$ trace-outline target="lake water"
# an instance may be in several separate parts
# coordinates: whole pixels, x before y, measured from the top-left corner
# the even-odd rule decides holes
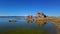
[[[19,33],[22,33],[27,31],[28,32],[29,31],[33,32],[33,29],[35,32],[33,34],[35,33],[35,34],[40,34],[41,31],[47,32],[48,34],[57,34],[55,25],[50,22],[49,22],[42,27],[38,26],[36,23],[29,24],[26,22],[26,20],[19,20],[17,22],[9,22],[10,19],[14,19],[14,18],[0,18],[0,34],[19,34]],[[21,31],[23,31],[21,32]],[[28,33],[28,34],[30,34]],[[28,31],[27,30],[28,30]],[[31,30],[32,30],[32,31]],[[25,34],[25,33],[24,33]]]

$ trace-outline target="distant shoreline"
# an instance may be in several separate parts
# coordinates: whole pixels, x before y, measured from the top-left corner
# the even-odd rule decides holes
[[[15,18],[13,17],[18,18],[16,17],[20,18],[18,17],[24,17],[26,16],[0,16],[0,18]]]
[[[19,17],[25,18],[27,16],[0,16],[0,18],[15,18],[13,17],[17,18],[15,17],[21,18]],[[60,18],[60,16],[47,16],[49,17],[56,18]],[[34,15],[33,17],[35,17]]]

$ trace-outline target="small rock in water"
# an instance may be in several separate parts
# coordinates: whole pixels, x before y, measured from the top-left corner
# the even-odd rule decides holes
[[[16,22],[16,20],[9,20],[9,22]]]

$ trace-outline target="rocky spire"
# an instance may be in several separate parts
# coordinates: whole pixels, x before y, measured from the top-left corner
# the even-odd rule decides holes
[[[36,16],[41,18],[45,18],[47,16],[42,12],[38,12]]]

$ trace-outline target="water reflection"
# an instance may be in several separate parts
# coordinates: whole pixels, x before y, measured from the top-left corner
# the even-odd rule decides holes
[[[39,26],[45,26],[43,25],[47,24],[48,21],[35,21],[34,23],[35,23]],[[34,21],[29,21],[28,19],[27,23],[30,24],[32,24],[33,22]]]
[[[44,22],[44,21],[39,22],[39,23],[35,22],[34,23],[36,23],[37,27],[38,30],[43,31],[45,34],[57,34],[56,28],[54,24],[52,24],[51,22]],[[32,22],[33,23],[33,22]],[[29,24],[30,24],[30,23]],[[35,27],[36,27],[36,26]]]
[[[43,26],[48,22],[39,22],[41,23],[35,23],[39,26]]]

